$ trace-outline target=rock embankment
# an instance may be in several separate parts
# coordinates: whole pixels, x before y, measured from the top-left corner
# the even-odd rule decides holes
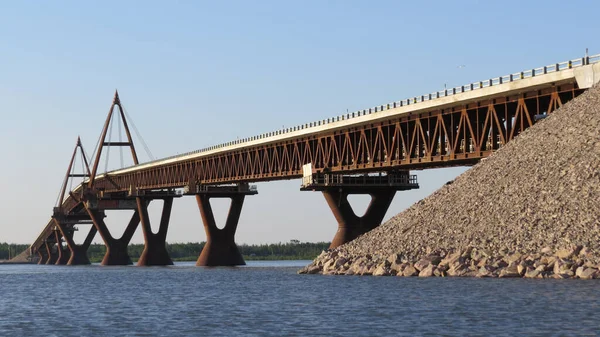
[[[443,276],[498,276],[600,278],[600,107],[600,86],[595,86],[521,134],[495,153],[435,192],[370,232],[332,251],[324,253],[299,273]]]

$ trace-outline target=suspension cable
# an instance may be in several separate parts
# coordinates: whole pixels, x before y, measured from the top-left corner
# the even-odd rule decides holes
[[[140,141],[147,155],[149,156],[150,160],[155,160],[155,159],[146,143],[137,128],[133,120],[128,113],[126,109],[122,109],[127,119],[130,123],[137,137]]]
[[[99,138],[98,136],[97,142],[91,157],[86,153],[87,158],[90,160],[90,163],[89,163],[92,167],[96,164],[91,162],[92,161],[95,161],[95,155],[99,148],[100,142],[102,137],[102,133],[100,133]]]
[[[63,205],[59,205],[59,203],[61,196],[62,188],[67,182],[68,176],[65,176],[60,187],[59,192],[56,199],[55,204],[56,207],[59,207]]]
[[[120,143],[122,143],[122,123],[122,118],[118,118],[118,138]],[[120,160],[120,168],[123,168],[124,166],[123,150],[123,146],[119,146]]]
[[[108,129],[109,127],[109,133],[108,138],[109,138],[108,142],[110,143],[112,139],[112,133],[113,125],[114,113],[113,113],[109,122]],[[108,172],[108,167],[110,151],[110,146],[107,146],[106,156],[105,161],[105,173]],[[105,140],[104,140],[105,142],[107,141]]]
[[[82,179],[81,183],[83,183],[85,180],[85,174],[87,174],[87,171],[85,167],[85,158],[82,150],[80,154],[80,155],[82,171]]]
[[[77,156],[74,156],[73,159],[73,165],[72,165],[70,173],[69,173],[71,176],[69,180],[69,189],[68,187],[69,192],[72,191],[73,179],[72,174],[73,176],[76,167],[77,161]]]

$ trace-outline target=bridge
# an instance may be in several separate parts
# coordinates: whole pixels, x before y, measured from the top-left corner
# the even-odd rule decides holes
[[[207,236],[206,244],[197,261],[198,266],[236,265],[245,264],[234,240],[236,230],[245,197],[258,194],[253,182],[302,178],[301,190],[322,192],[338,223],[338,230],[330,245],[332,249],[374,228],[380,224],[396,192],[418,188],[416,177],[410,174],[410,170],[472,165],[491,154],[552,112],[600,81],[600,54],[497,77],[321,120],[208,147],[192,152],[144,163],[139,162],[118,93],[114,96],[93,161],[89,161],[78,138],[62,187],[58,204],[50,219],[29,249],[29,253],[39,255],[39,264],[90,264],[86,251],[98,232],[107,248],[102,265],[124,265],[133,263],[127,254],[127,246],[137,227],[141,225],[146,245],[137,265],[168,265],[172,263],[165,246],[172,204],[176,198],[192,196],[196,198]],[[116,146],[129,148],[135,165],[98,175],[99,160],[104,150]],[[116,239],[105,224],[106,210],[127,209],[135,211],[122,236]],[[224,229],[217,228],[210,202],[210,198],[230,198],[231,204]],[[364,215],[358,218],[347,201],[350,194],[369,194],[372,199]],[[122,120],[128,141],[112,142],[106,138],[114,114]],[[154,200],[164,200],[158,232],[152,232],[148,215],[148,204]],[[73,241],[73,232],[84,225],[91,225],[86,238],[80,245]],[[73,173],[73,162],[80,155],[85,169],[79,174]],[[84,181],[71,191],[67,191],[68,180],[81,177]]]

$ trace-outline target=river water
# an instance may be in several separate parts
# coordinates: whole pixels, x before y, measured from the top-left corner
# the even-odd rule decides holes
[[[199,268],[190,263],[179,263],[171,267],[136,267],[4,265],[0,266],[0,336],[322,336],[600,336],[600,280],[531,280],[521,279],[417,278],[297,275],[296,271],[310,261],[250,261],[246,267],[226,268]]]

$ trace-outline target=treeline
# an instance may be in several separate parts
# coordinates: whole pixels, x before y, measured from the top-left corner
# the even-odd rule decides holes
[[[321,252],[329,247],[329,242],[308,243],[308,242],[303,243],[296,240],[292,240],[287,243],[264,244],[258,245],[239,245],[238,247],[245,260],[311,260],[317,257]],[[174,261],[196,261],[206,242],[199,243],[167,243],[167,250]],[[103,244],[92,244],[88,250],[88,254],[92,262],[100,262],[105,254],[106,249]],[[130,244],[128,247],[129,254],[132,260],[137,260],[143,251],[144,244]]]
[[[14,257],[19,254],[25,250],[29,248],[29,245],[21,244],[16,244],[0,243],[0,260],[7,260]]]
[[[311,260],[317,257],[321,252],[329,247],[330,242],[319,242],[315,243],[303,242],[296,240],[292,240],[287,243],[264,244],[256,245],[238,245],[239,249],[245,260]],[[196,261],[206,242],[198,243],[177,243],[167,244],[167,250],[173,260],[180,261]],[[0,260],[9,260],[30,247],[28,245],[0,243]],[[105,254],[107,248],[102,244],[92,244],[88,250],[88,255],[92,262],[100,262]],[[138,259],[144,248],[144,244],[129,244],[128,249],[129,254],[133,261]]]

